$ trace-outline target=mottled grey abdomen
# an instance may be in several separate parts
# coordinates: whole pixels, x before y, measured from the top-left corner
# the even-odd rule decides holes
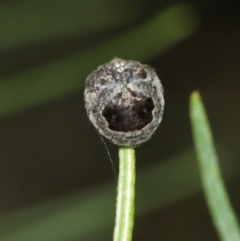
[[[85,95],[85,105],[89,118],[100,134],[107,138],[115,144],[122,146],[137,146],[149,139],[155,131],[161,121],[164,107],[163,88],[154,70],[149,66],[140,64],[139,62],[130,60],[129,61],[116,58],[110,62],[99,67],[87,77],[84,97]]]

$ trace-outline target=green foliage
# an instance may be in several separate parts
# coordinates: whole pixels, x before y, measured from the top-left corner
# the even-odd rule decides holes
[[[25,0],[20,1],[0,1],[0,31],[1,35],[0,42],[0,50],[13,48],[20,45],[45,41],[51,41],[52,39],[61,38],[74,35],[84,35],[96,32],[100,32],[115,27],[120,26],[136,19],[144,9],[142,8],[136,8],[135,4],[131,1],[124,0],[120,1],[102,0],[97,2],[94,0],[62,0],[61,2],[54,0],[31,1]]]
[[[0,118],[47,101],[66,95],[73,92],[82,87],[87,75],[101,63],[107,62],[114,57],[120,57],[126,59],[135,59],[139,60],[151,58],[164,51],[180,41],[194,33],[197,29],[198,23],[197,15],[193,9],[187,5],[176,5],[160,13],[142,25],[105,43],[82,52],[43,66],[29,70],[23,73],[5,78],[0,81]]]
[[[217,153],[216,153],[210,128],[204,107],[198,92],[194,92],[191,97],[190,106],[190,114],[195,145],[197,155],[201,174],[202,183],[208,206],[213,219],[214,224],[218,233],[218,234],[222,241],[240,241],[240,231],[237,219],[231,206],[225,186],[224,187],[222,176],[221,176]]]
[[[145,60],[155,57],[196,32],[199,24],[198,14],[191,6],[182,4],[173,6],[160,12],[145,22],[105,42],[61,59],[32,68],[20,73],[11,74],[0,79],[0,118],[4,118],[24,110],[72,93],[82,88],[87,75],[100,64],[108,61],[114,57],[119,57],[128,59]],[[0,1],[0,51],[13,51],[18,48],[23,48],[29,44],[36,44],[46,43],[74,36],[82,36],[116,28],[136,21],[145,10],[127,0],[116,2],[109,0],[101,0],[101,4],[97,5],[95,0],[78,0],[58,1],[54,0],[34,1],[24,0],[20,1]],[[91,238],[97,241],[106,240],[106,233],[112,232],[114,224],[115,195],[116,182],[111,182],[82,192],[63,197],[2,215],[0,219],[0,240],[9,241],[57,241],[84,240]],[[136,216],[142,216],[173,203],[191,196],[200,191],[200,182],[194,152],[190,150],[179,154],[149,167],[137,171],[136,206]],[[231,177],[236,164],[236,160],[226,146],[219,146],[219,154],[222,158],[225,172],[227,178]]]
[[[0,217],[0,240],[9,241],[31,241],[34,236],[34,241],[47,241],[70,240],[76,238],[80,240],[84,240],[90,237],[95,237],[94,240],[103,240],[107,231],[112,233],[114,222],[116,191],[116,182],[112,182],[88,190],[84,192],[74,194],[34,206],[30,208],[26,208],[20,211],[11,213],[4,216]],[[142,216],[179,201],[187,198],[200,191],[201,187],[197,162],[193,151],[187,151],[164,161],[143,169],[137,170],[136,203],[136,217]],[[219,148],[219,153],[223,161],[226,177],[231,177],[238,161],[231,155],[231,151],[221,145]]]

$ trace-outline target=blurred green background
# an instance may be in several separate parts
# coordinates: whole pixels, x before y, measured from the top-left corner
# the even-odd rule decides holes
[[[137,148],[137,173],[136,216],[133,239],[138,241],[155,240],[182,240],[187,241],[218,240],[201,190],[197,165],[194,153],[188,113],[190,93],[196,89],[200,91],[206,107],[219,153],[219,161],[227,181],[227,187],[236,213],[240,217],[239,167],[240,151],[239,145],[240,139],[240,80],[240,16],[237,7],[238,1],[211,0],[207,1],[188,1],[124,0],[120,1],[102,0],[64,0],[58,1],[0,0],[0,241],[103,241],[112,240],[115,213],[116,183],[113,170],[104,146],[94,128],[88,121],[84,107],[83,96],[85,78],[98,66],[109,61],[114,57],[137,60],[149,64],[155,68],[164,86],[166,105],[162,123],[150,141]],[[118,169],[117,147],[106,141],[113,160],[115,168]]]

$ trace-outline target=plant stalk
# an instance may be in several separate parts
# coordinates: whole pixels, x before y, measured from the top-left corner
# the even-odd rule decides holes
[[[134,209],[135,187],[135,152],[134,148],[130,147],[119,147],[119,176],[117,194],[116,218],[115,221],[114,236],[113,241],[132,241],[132,235],[134,215]]]

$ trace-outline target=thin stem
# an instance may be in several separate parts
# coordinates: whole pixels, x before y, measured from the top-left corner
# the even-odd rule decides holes
[[[210,126],[208,122],[205,110],[199,94],[198,92],[194,92],[191,97],[190,108],[190,115],[192,126],[194,141],[199,163],[202,181],[203,186],[208,205],[214,224],[219,236],[222,241],[240,241],[240,231],[237,218],[234,212],[229,199],[226,188],[224,185],[220,170],[211,132]]]
[[[119,147],[119,173],[117,201],[116,212],[116,216],[114,234],[114,241],[131,241],[132,239],[133,222],[134,216],[134,208],[135,186],[135,152],[134,148],[130,147]]]

